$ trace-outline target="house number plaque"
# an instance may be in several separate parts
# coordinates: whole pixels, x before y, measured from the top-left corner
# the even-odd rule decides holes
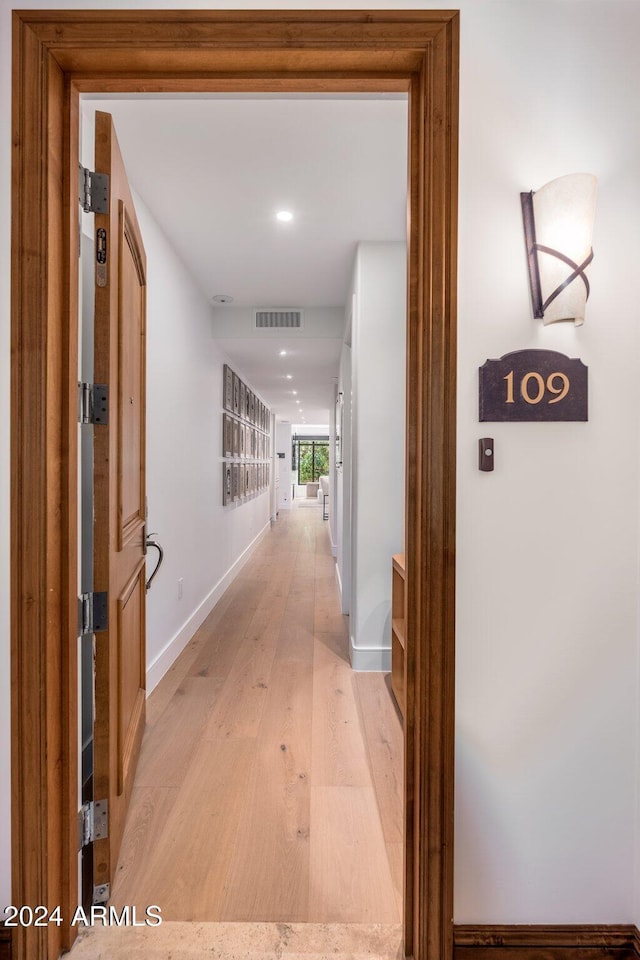
[[[531,349],[508,353],[499,359],[487,360],[479,369],[479,421],[521,421],[572,422],[588,420],[588,369],[580,359],[569,357],[559,352],[541,349]]]

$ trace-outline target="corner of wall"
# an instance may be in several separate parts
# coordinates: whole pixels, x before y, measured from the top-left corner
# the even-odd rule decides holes
[[[406,328],[406,244],[399,242],[359,244],[354,282],[357,300],[352,323],[352,391],[353,395],[351,476],[352,500],[351,552],[352,601],[351,605],[352,659],[355,668],[383,670],[390,661],[391,633],[391,557],[404,548]],[[381,432],[380,423],[389,424],[391,428]]]
[[[391,668],[391,649],[382,646],[374,647],[363,647],[357,646],[351,633],[349,639],[349,649],[351,665],[354,671],[367,672],[390,672]]]

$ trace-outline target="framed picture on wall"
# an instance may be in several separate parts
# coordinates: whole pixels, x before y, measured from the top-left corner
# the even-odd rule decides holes
[[[240,415],[240,379],[234,372],[233,377],[233,411],[236,415]]]
[[[233,451],[232,456],[237,459],[240,455],[240,432],[241,424],[235,419],[232,421],[233,425],[232,429],[233,435]]]
[[[226,413],[222,415],[223,428],[222,433],[223,437],[222,452],[223,457],[233,457],[233,419]]]
[[[232,478],[233,464],[227,463],[222,464],[223,470],[223,489],[222,502],[224,506],[232,502],[233,496],[233,483]]]
[[[231,467],[232,497],[235,502],[240,498],[240,476],[241,464],[235,463],[230,465]]]
[[[225,364],[223,368],[223,408],[231,412],[233,411],[233,372],[229,366]]]

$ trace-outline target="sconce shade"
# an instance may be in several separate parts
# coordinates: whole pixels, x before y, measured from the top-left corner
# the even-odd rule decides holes
[[[545,325],[558,321],[573,320],[577,326],[584,322],[585,308],[590,289],[586,271],[593,258],[592,239],[597,181],[591,174],[572,174],[553,180],[535,192],[521,193],[521,197],[534,317],[543,319]]]

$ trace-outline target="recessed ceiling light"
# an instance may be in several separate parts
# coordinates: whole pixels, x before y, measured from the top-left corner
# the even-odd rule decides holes
[[[215,295],[211,298],[215,303],[225,304],[233,302],[233,297],[229,295],[219,294],[221,295]]]
[[[286,374],[286,379],[290,380],[292,379],[292,375],[290,374]]]
[[[285,356],[287,355],[287,351],[285,350],[280,350],[279,353],[280,356]]]
[[[293,218],[293,213],[289,211],[285,210],[277,211],[276,217],[279,221],[284,222],[290,222]]]
[[[293,395],[297,395],[297,390],[294,390],[292,391]]]
[[[298,404],[300,404],[301,401],[298,398],[295,402]]]

